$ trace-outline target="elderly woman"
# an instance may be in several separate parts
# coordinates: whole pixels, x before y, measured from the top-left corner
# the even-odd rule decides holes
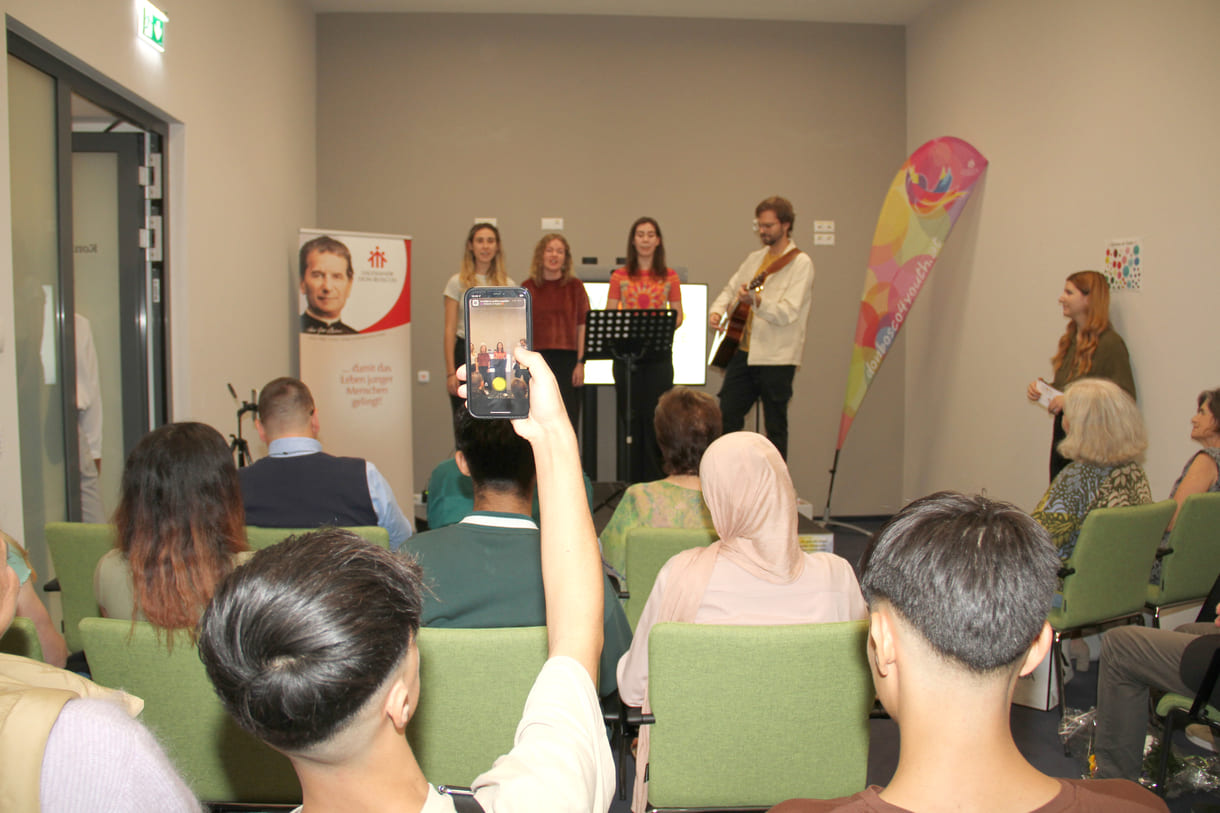
[[[1220,407],[1220,388],[1200,393],[1197,400],[1197,410],[1191,420],[1191,439],[1204,447],[1192,456],[1171,489],[1170,497],[1176,501],[1179,512],[1187,497],[1195,494],[1220,491],[1220,420],[1216,417]],[[1173,528],[1173,520],[1168,527]]]
[[[722,433],[722,416],[717,400],[706,393],[684,387],[675,387],[661,396],[654,413],[654,429],[663,459],[664,479],[630,485],[600,537],[604,559],[622,576],[626,576],[626,538],[629,530],[635,527],[713,529],[713,520],[704,502],[699,479],[699,466],[705,450]],[[627,587],[624,578],[619,587]]]
[[[1055,478],[1031,515],[1051,533],[1063,560],[1070,558],[1085,518],[1092,509],[1137,505],[1151,502],[1151,493],[1147,477],[1139,461],[1147,445],[1144,423],[1132,397],[1111,380],[1088,378],[1072,383],[1065,392],[1063,411],[1066,436],[1057,449],[1070,462]]]
[[[647,706],[648,640],[652,625],[667,621],[742,625],[835,622],[867,618],[867,608],[854,572],[846,560],[831,553],[803,553],[797,539],[796,493],[787,468],[776,447],[761,434],[737,432],[723,436],[709,446],[700,465],[700,479],[704,496],[720,539],[707,547],[684,551],[670,559],[662,568],[643,611],[630,648],[617,665],[618,684],[623,703]],[[643,779],[648,758],[648,727],[642,727],[637,754],[637,777],[633,811],[642,811],[646,795]]]
[[[250,556],[245,534],[245,516],[236,469],[224,438],[213,428],[201,423],[188,422],[163,425],[144,436],[130,453],[122,476],[120,503],[115,513],[116,547],[101,558],[94,573],[94,592],[104,616],[145,621],[167,630],[188,629],[193,637],[198,619],[221,579]]]

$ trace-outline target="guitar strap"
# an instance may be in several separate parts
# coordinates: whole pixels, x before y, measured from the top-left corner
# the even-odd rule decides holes
[[[765,275],[769,276],[781,270],[795,258],[801,251],[795,246],[779,258],[772,262],[765,271]]]

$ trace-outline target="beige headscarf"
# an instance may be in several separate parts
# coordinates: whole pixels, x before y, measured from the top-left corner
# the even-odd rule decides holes
[[[699,465],[703,495],[720,539],[706,547],[684,551],[671,560],[668,584],[656,622],[693,622],[713,573],[717,557],[722,556],[757,578],[776,584],[788,584],[798,579],[806,563],[797,538],[796,494],[787,466],[775,446],[763,436],[752,432],[735,432],[718,438],[706,450]],[[637,766],[632,808],[637,813],[646,809],[647,789],[643,778],[648,764],[650,729],[642,725],[637,750]],[[644,712],[652,711],[645,689]]]

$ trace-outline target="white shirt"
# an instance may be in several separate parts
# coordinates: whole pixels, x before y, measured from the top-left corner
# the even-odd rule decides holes
[[[748,365],[800,365],[802,357],[807,324],[812,302],[812,288],[815,271],[811,258],[802,251],[782,269],[766,279],[760,303],[754,306],[749,340]],[[724,314],[734,301],[739,288],[750,281],[759,271],[770,248],[765,246],[748,255],[710,307],[710,312]],[[791,239],[784,253],[797,247]]]

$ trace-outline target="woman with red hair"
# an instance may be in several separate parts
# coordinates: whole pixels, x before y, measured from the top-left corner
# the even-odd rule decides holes
[[[1062,393],[1068,384],[1087,376],[1111,380],[1135,399],[1136,393],[1127,347],[1121,336],[1114,330],[1109,318],[1109,282],[1097,271],[1087,270],[1073,273],[1067,277],[1063,292],[1058,300],[1068,321],[1065,332],[1060,338],[1056,355],[1051,359],[1055,375],[1049,385],[1060,393],[1050,400],[1047,409],[1054,417],[1050,462],[1050,480],[1054,479],[1069,461],[1059,454],[1057,447],[1065,435],[1062,416],[1063,404]],[[1026,394],[1031,401],[1039,400],[1044,380],[1039,378],[1030,383]]]
[[[220,581],[248,556],[243,505],[236,469],[224,438],[213,428],[199,422],[165,424],[144,436],[129,455],[122,477],[120,503],[115,513],[116,547],[100,559],[94,575],[94,592],[104,616],[145,621],[167,630],[188,629],[193,637],[196,622]]]

